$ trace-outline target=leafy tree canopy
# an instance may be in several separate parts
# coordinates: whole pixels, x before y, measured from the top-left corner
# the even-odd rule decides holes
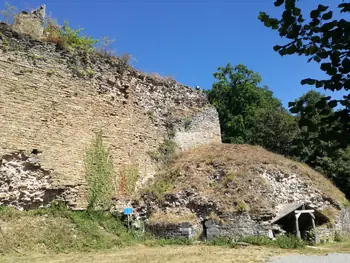
[[[333,12],[328,6],[318,5],[316,9],[312,10],[307,17],[302,14],[302,10],[296,6],[296,0],[276,0],[273,4],[277,7],[284,6],[284,11],[280,19],[272,18],[264,12],[260,12],[259,18],[266,26],[278,31],[280,36],[288,40],[287,44],[274,46],[274,50],[279,52],[281,56],[295,54],[307,56],[308,62],[315,61],[320,64],[320,69],[326,73],[327,78],[318,80],[310,78],[302,80],[301,84],[315,85],[318,88],[322,88],[333,91],[349,91],[350,87],[350,22],[346,20],[345,15],[350,12],[350,3],[342,1],[337,7],[341,15],[345,18],[337,19],[333,19]],[[336,137],[339,147],[347,147],[350,142],[350,94],[346,94],[342,99],[333,99],[329,96],[321,99],[313,106],[328,113],[330,108],[339,108],[331,114],[322,114],[321,122],[317,124],[312,116],[313,111],[312,106],[304,108],[304,112],[301,116],[300,124],[308,127],[311,132],[320,129],[321,131],[319,135],[322,140],[334,140]],[[293,102],[289,104],[293,113],[299,113],[300,107]],[[322,123],[327,129],[316,126]]]
[[[257,73],[250,70],[245,65],[238,65],[234,68],[228,63],[225,67],[218,67],[218,71],[214,74],[216,81],[213,85],[212,90],[207,91],[209,100],[218,110],[223,138],[223,142],[259,144],[270,150],[281,153],[286,152],[292,140],[296,128],[296,124],[293,117],[283,108],[280,101],[274,97],[272,92],[266,87],[261,86],[261,76]]]

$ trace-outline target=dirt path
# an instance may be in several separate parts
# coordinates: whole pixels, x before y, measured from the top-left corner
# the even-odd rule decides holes
[[[178,263],[182,262],[191,263],[204,263],[221,262],[226,263],[230,262],[241,263],[259,263],[265,262],[273,256],[280,255],[282,251],[277,249],[257,247],[237,248],[228,248],[209,246],[194,246],[150,247],[138,246],[109,251],[85,253],[35,255],[35,254],[20,256],[7,256],[0,258],[0,262],[27,263],[27,262],[36,263],[108,263],[112,262],[125,263],[165,263],[163,262]]]

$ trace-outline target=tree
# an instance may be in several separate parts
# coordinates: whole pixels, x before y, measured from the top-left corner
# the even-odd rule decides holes
[[[239,65],[232,67],[229,63],[224,67],[219,67],[218,72],[214,73],[216,81],[213,85],[212,89],[207,92],[209,101],[216,107],[219,114],[223,142],[236,143],[243,143],[258,144],[268,149],[285,155],[292,140],[294,131],[297,129],[295,120],[282,106],[280,101],[274,97],[272,92],[266,87],[259,86],[262,80],[259,74],[250,70],[245,65]]]
[[[324,141],[320,138],[321,129],[327,129],[327,126],[322,121],[324,114],[332,115],[334,112],[331,107],[324,109],[318,109],[314,106],[325,97],[321,93],[313,91],[309,91],[298,99],[294,101],[295,106],[298,110],[296,117],[300,124],[304,119],[304,114],[310,115],[317,128],[311,132],[302,124],[300,125],[300,129],[293,142],[293,146],[291,156],[299,161],[307,163],[316,170],[323,173],[328,177],[346,194],[349,199],[350,196],[350,147],[344,150],[339,148],[336,139]]]
[[[294,145],[294,139],[298,133],[298,129],[297,125],[296,118],[290,115],[288,111],[282,107],[274,108],[262,109],[258,110],[254,120],[252,120],[251,126],[246,133],[250,133],[247,139],[247,143],[252,144],[260,145],[269,150],[273,152],[287,156],[289,156],[293,153]]]
[[[333,13],[328,6],[320,5],[309,13],[310,20],[305,19],[300,8],[296,7],[296,0],[276,0],[273,4],[277,7],[284,5],[284,11],[281,19],[272,18],[264,12],[260,12],[259,18],[266,26],[278,31],[280,36],[288,39],[288,43],[284,45],[277,45],[272,48],[282,56],[296,54],[308,57],[308,62],[315,61],[320,64],[320,69],[325,72],[328,77],[327,79],[318,80],[309,78],[301,81],[301,84],[315,85],[318,88],[323,88],[326,90],[337,91],[341,90],[348,91],[350,87],[350,22],[343,18],[338,20],[333,18]],[[337,139],[338,147],[347,147],[350,142],[350,94],[346,94],[342,99],[333,99],[329,96],[323,98],[314,106],[318,109],[323,109],[339,107],[339,109],[326,117],[322,117],[320,124],[326,125],[328,129],[322,129],[319,135],[321,139],[325,141]],[[301,123],[312,130],[316,129],[316,123],[312,121],[310,114],[304,114]],[[337,7],[343,16],[350,11],[350,4],[343,1]],[[297,113],[298,109],[293,101],[290,105],[292,112]],[[307,110],[311,112],[313,111],[310,106]]]
[[[323,170],[326,174],[339,188],[341,190],[345,193],[348,199],[350,199],[350,146],[345,149],[341,149],[337,150],[331,158],[323,158]]]
[[[292,154],[295,157],[300,161],[307,163],[315,167],[317,166],[317,161],[321,158],[327,156],[327,154],[332,152],[331,150],[332,148],[334,152],[334,146],[337,146],[336,142],[332,141],[324,141],[319,139],[320,135],[322,129],[326,129],[328,128],[323,126],[322,121],[323,114],[326,114],[326,117],[334,112],[330,107],[327,111],[318,109],[314,106],[325,97],[321,93],[314,91],[310,91],[294,101],[294,105],[298,112],[296,116],[299,126],[299,131],[293,143],[294,147]],[[307,120],[315,124],[315,129],[311,130],[306,127],[303,122],[306,120],[305,115],[307,115]]]

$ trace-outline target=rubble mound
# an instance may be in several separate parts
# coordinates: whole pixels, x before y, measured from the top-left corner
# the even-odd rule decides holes
[[[154,213],[149,217],[153,221],[163,221],[162,218],[154,218],[163,213],[167,215],[171,214],[179,218],[195,213],[199,220],[211,218],[217,221],[231,218],[231,215],[244,214],[249,214],[252,219],[266,221],[272,219],[278,212],[282,204],[302,202],[309,204],[320,210],[328,209],[339,210],[346,201],[344,194],[339,190],[324,176],[305,165],[270,152],[258,146],[226,144],[210,144],[195,148],[183,153],[171,163],[167,169],[156,175],[145,192],[143,198]]]

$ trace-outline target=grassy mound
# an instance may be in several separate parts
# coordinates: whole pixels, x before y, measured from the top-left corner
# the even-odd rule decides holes
[[[19,211],[13,208],[7,207],[1,207],[0,212],[0,253],[4,253],[34,251],[38,252],[53,251],[57,252],[82,251],[88,251],[100,249],[107,249],[130,244],[137,240],[133,232],[128,232],[119,220],[108,213],[102,212],[92,212],[86,211],[76,212],[70,211],[62,207],[52,206],[51,208],[28,211]]]
[[[182,190],[191,189],[210,200],[212,200],[219,205],[221,209],[228,212],[237,211],[248,211],[251,213],[261,213],[265,211],[273,209],[277,204],[272,198],[273,189],[269,181],[259,175],[263,173],[275,174],[280,173],[287,175],[295,175],[309,186],[316,189],[333,201],[341,205],[346,203],[347,201],[343,193],[339,190],[326,178],[321,174],[313,170],[306,165],[288,159],[282,156],[270,152],[258,146],[226,144],[212,144],[202,146],[189,150],[174,160],[167,170],[158,174],[148,188],[147,193],[152,195],[160,200],[167,194],[176,193]]]

